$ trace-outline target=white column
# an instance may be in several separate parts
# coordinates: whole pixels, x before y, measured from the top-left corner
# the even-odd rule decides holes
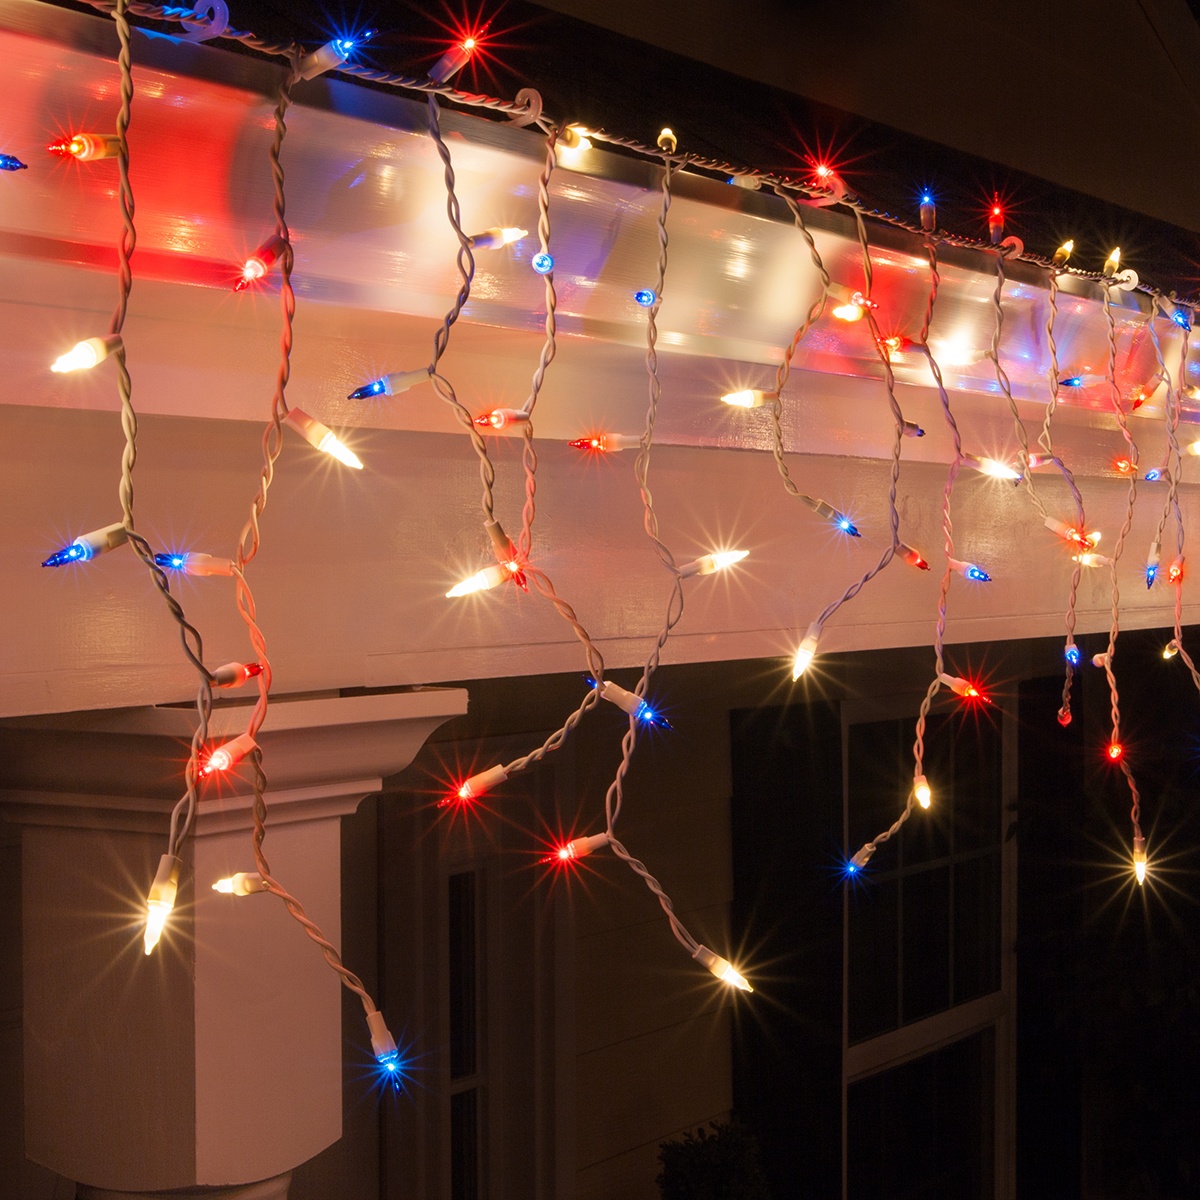
[[[146,957],[141,941],[145,893],[166,843],[166,817],[178,793],[162,791],[177,777],[191,729],[187,709],[157,708],[26,719],[0,728],[3,777],[23,785],[0,791],[6,816],[22,823],[25,1105],[27,1156],[86,1187],[79,1194],[94,1199],[202,1186],[233,1188],[221,1195],[257,1200],[286,1196],[288,1173],[341,1135],[342,1074],[349,1051],[342,1038],[340,982],[301,927],[272,895],[233,897],[212,891],[215,879],[253,867],[250,799],[243,782],[206,788],[189,845],[177,903],[156,952]],[[266,851],[274,876],[298,898],[335,946],[340,942],[340,818],[410,762],[433,728],[467,708],[465,691],[429,691],[274,703],[259,740],[270,781]],[[214,713],[214,742],[242,730],[246,708]],[[372,1061],[365,1023],[357,1052],[365,1071]]]

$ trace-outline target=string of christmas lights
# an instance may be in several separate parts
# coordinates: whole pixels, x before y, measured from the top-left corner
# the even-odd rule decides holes
[[[1168,573],[1174,592],[1174,637],[1168,648],[1183,659],[1200,690],[1200,674],[1181,643],[1184,525],[1178,495],[1183,463],[1177,434],[1193,310],[1143,284],[1114,251],[1099,273],[1068,267],[1071,242],[1045,260],[1005,234],[1000,202],[990,212],[988,240],[939,231],[932,196],[922,195],[919,226],[865,206],[830,167],[818,166],[815,180],[794,180],[678,151],[675,135],[664,129],[654,149],[618,135],[553,121],[541,112],[541,97],[527,88],[513,102],[456,90],[448,84],[477,48],[470,37],[452,45],[425,78],[377,71],[353,61],[354,39],[335,39],[312,52],[226,27],[216,34],[287,62],[277,101],[271,157],[276,231],[246,262],[236,289],[244,292],[275,269],[281,281],[281,355],[258,488],[233,561],[194,553],[155,555],[133,525],[133,485],[137,426],[121,334],[132,280],[130,260],[136,240],[126,138],[132,94],[129,12],[160,21],[196,24],[196,13],[123,0],[90,0],[114,17],[120,40],[121,105],[115,134],[75,134],[55,149],[82,162],[116,158],[123,228],[118,248],[119,304],[107,338],[91,338],[60,358],[54,369],[62,372],[114,358],[126,438],[121,480],[122,522],[79,538],[46,565],[81,561],[130,541],[180,627],[185,653],[200,675],[196,729],[185,771],[185,793],[172,812],[169,845],[147,899],[146,953],[163,929],[179,883],[180,850],[194,822],[198,778],[249,761],[253,776],[254,853],[256,870],[213,885],[237,896],[267,890],[281,899],[347,986],[362,998],[375,1054],[384,1070],[398,1071],[396,1046],[369,994],[293,896],[272,876],[265,855],[267,777],[256,739],[269,705],[272,669],[245,572],[260,546],[260,525],[286,425],[351,468],[363,465],[327,426],[286,402],[295,302],[291,281],[294,257],[287,221],[281,153],[293,85],[329,70],[427,96],[430,133],[443,166],[448,221],[457,240],[458,293],[436,333],[429,367],[391,373],[352,392],[355,399],[398,394],[428,381],[466,430],[479,461],[484,526],[497,561],[449,592],[452,597],[510,582],[533,585],[572,627],[595,685],[555,733],[531,753],[467,779],[456,798],[470,802],[560,746],[587,712],[605,698],[629,714],[620,764],[605,796],[605,831],[569,842],[552,857],[563,863],[608,846],[655,894],[679,943],[717,978],[748,991],[750,986],[732,965],[691,937],[658,880],[616,837],[627,772],[640,733],[646,725],[667,725],[645,698],[667,641],[684,612],[684,579],[722,569],[744,554],[718,550],[681,566],[661,538],[648,478],[661,394],[656,345],[668,260],[667,222],[673,176],[686,169],[719,174],[744,187],[769,188],[785,202],[807,247],[821,287],[777,365],[775,388],[728,394],[726,403],[769,410],[774,459],[787,493],[849,535],[860,534],[844,513],[798,489],[786,464],[782,426],[784,394],[797,348],[828,310],[838,320],[864,321],[879,355],[894,431],[888,501],[890,536],[879,559],[811,624],[792,663],[794,680],[812,663],[824,624],[897,556],[920,568],[929,565],[901,539],[898,497],[902,438],[923,433],[901,413],[891,359],[904,339],[885,335],[876,316],[868,218],[922,236],[930,269],[930,291],[916,350],[927,359],[954,447],[942,500],[945,559],[935,630],[935,674],[917,716],[913,786],[898,821],[854,854],[849,866],[858,870],[906,821],[915,804],[928,808],[933,790],[924,774],[924,732],[931,701],[942,686],[971,701],[985,698],[974,683],[945,672],[944,642],[952,574],[986,583],[987,571],[956,558],[950,502],[963,464],[1023,484],[1040,516],[1074,551],[1066,621],[1066,672],[1060,721],[1069,722],[1071,681],[1080,657],[1074,639],[1076,597],[1083,567],[1099,560],[1074,475],[1054,447],[1051,426],[1062,388],[1081,381],[1061,378],[1054,331],[1061,274],[1098,284],[1108,337],[1107,383],[1130,467],[1127,512],[1110,557],[1112,609],[1108,650],[1097,657],[1109,684],[1113,727],[1107,755],[1122,768],[1131,793],[1135,875],[1143,883],[1147,864],[1138,788],[1120,740],[1119,695],[1113,665],[1121,615],[1117,568],[1134,516],[1139,461],[1116,375],[1117,338],[1110,287],[1141,291],[1153,301],[1147,322],[1165,395],[1168,491],[1147,568],[1147,584],[1154,583],[1165,524],[1174,513],[1177,551]],[[542,570],[531,563],[537,492],[533,413],[558,346],[549,205],[552,171],[595,141],[621,147],[663,164],[656,278],[633,297],[646,310],[648,405],[643,434],[584,438],[595,449],[638,449],[634,464],[646,535],[672,581],[663,624],[632,692],[605,679],[603,658],[588,631]],[[525,404],[474,417],[440,368],[453,328],[470,297],[477,250],[500,249],[526,236],[524,230],[496,228],[469,236],[462,227],[451,154],[440,129],[439,99],[533,126],[547,139],[538,184],[538,247],[530,265],[544,279],[545,335]],[[938,245],[978,249],[995,259],[994,330],[988,355],[1012,415],[1020,449],[1016,468],[965,452],[941,371],[928,342],[939,286]],[[1005,259],[1044,267],[1048,282],[1049,401],[1038,443],[1046,458],[1033,455],[1001,358]],[[231,576],[256,660],[207,670],[199,636],[170,592],[167,569]],[[843,206],[855,219],[862,257],[861,291],[830,278],[802,214],[801,205]],[[495,516],[495,471],[482,430],[502,431],[521,431],[524,497],[519,538],[510,540]],[[260,692],[245,732],[200,758],[207,745],[213,686],[237,686],[254,678]],[[1075,525],[1050,517],[1032,478],[1041,461],[1056,466],[1073,496]],[[1159,313],[1182,329],[1179,377],[1172,383],[1154,322]],[[3,155],[3,170],[23,170],[21,160]]]

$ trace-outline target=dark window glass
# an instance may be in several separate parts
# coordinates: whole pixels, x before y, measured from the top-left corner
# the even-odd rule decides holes
[[[477,900],[476,875],[468,872],[450,876],[448,892],[449,934],[449,1000],[450,1076],[453,1080],[474,1075],[477,1068],[477,997],[478,993]]]
[[[451,1151],[451,1200],[477,1200],[480,1194],[478,1150],[479,1146],[478,1089],[471,1088],[451,1095],[451,1125],[450,1129]]]
[[[849,1086],[847,1102],[847,1195],[850,1200],[990,1200],[994,1193],[994,1035],[988,1030]]]

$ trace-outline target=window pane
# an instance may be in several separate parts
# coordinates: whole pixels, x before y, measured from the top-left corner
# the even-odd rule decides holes
[[[477,1068],[477,901],[475,873],[468,872],[450,876],[448,883],[449,1023],[450,1078],[457,1079],[473,1075]]]
[[[899,883],[894,879],[864,885],[851,891],[849,911],[849,973],[848,1040],[853,1044],[896,1028],[899,1023],[898,998],[898,909]]]
[[[994,1116],[994,1036],[989,1030],[849,1086],[847,1104],[847,1194],[850,1200],[989,1200],[993,1194]]]
[[[947,1009],[950,1003],[950,971],[949,950],[950,942],[949,867],[941,867],[905,876],[902,881],[903,929],[903,990],[902,1019],[905,1024]]]
[[[478,1130],[478,1089],[472,1088],[451,1095],[451,1130],[451,1200],[477,1200],[479,1195]]]
[[[989,854],[954,865],[954,1003],[959,1004],[997,990],[1000,985],[1000,947],[999,928],[1000,852],[997,848]]]

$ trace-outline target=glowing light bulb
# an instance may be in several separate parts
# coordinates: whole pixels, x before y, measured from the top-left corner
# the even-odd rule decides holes
[[[494,787],[505,781],[508,777],[504,767],[497,765],[486,771],[470,777],[457,788],[453,795],[442,800],[439,805],[444,806],[454,803],[469,803],[479,798]]]
[[[13,172],[18,170],[27,169],[27,165],[16,157],[5,153],[0,153],[0,170]]]
[[[727,178],[727,183],[741,188],[747,190],[755,191],[760,190],[762,186],[762,182],[756,175],[747,173],[741,173]]]
[[[967,579],[976,582],[991,582],[991,576],[974,564],[954,559],[948,557],[947,564],[951,570],[955,571]]]
[[[399,1051],[382,1015],[378,1010],[373,1009],[367,1015],[368,1029],[371,1041],[372,1051],[383,1075],[397,1088],[401,1085],[402,1069]]]
[[[1173,639],[1164,646],[1162,653],[1162,658],[1168,661],[1177,655],[1179,650],[1178,643]]]
[[[875,848],[868,843],[862,847],[852,856],[847,865],[847,869],[852,871],[862,870],[869,862],[875,852]]]
[[[794,656],[792,668],[792,678],[794,683],[804,674],[814,659],[822,627],[819,622],[813,622],[808,628]]]
[[[757,389],[748,389],[739,391],[727,393],[721,396],[721,401],[732,407],[748,409],[761,407],[778,399],[779,392]]]
[[[654,306],[658,300],[657,294],[652,289],[640,289],[634,293],[634,300],[639,306],[648,308]]]
[[[1048,515],[1044,520],[1045,527],[1084,552],[1092,551],[1101,539],[1100,531],[1094,531],[1089,534],[1082,534],[1075,528]]]
[[[257,872],[250,873],[244,872],[238,872],[231,876],[219,879],[212,884],[212,889],[218,893],[239,896],[245,896],[266,891],[266,885],[261,874]]]
[[[574,839],[560,846],[552,854],[540,859],[543,864],[565,865],[587,856],[596,850],[608,844],[609,840],[607,832]]]
[[[1068,239],[1055,251],[1052,261],[1054,265],[1059,266],[1065,265],[1069,259],[1074,249],[1074,244],[1073,239]]]
[[[456,585],[445,594],[447,598],[455,598],[494,588],[511,579],[520,571],[519,565],[513,560],[505,564],[493,564]]]
[[[1064,651],[1064,656],[1067,662],[1074,668],[1080,666],[1081,657],[1081,653],[1077,645],[1073,642],[1068,642]]]
[[[347,399],[358,400],[380,395],[389,396],[398,395],[421,383],[428,381],[430,374],[428,368],[420,368],[412,371],[390,373],[358,388],[348,395]]]
[[[663,127],[659,132],[656,143],[659,149],[669,154],[674,154],[677,148],[677,137],[671,128],[667,127]]]
[[[725,569],[747,557],[749,552],[739,550],[737,551],[714,552],[684,565],[679,568],[680,577],[685,578],[697,575],[706,575]]]
[[[1110,253],[1103,266],[1103,275],[1106,277],[1112,277],[1120,268],[1121,253],[1120,247],[1115,247]]]
[[[1128,458],[1119,458],[1114,461],[1114,468],[1119,474],[1126,475],[1130,474],[1133,470],[1133,464]]]
[[[1124,749],[1123,745],[1117,742],[1112,742],[1107,746],[1106,751],[1108,759],[1112,762],[1117,762],[1121,760],[1124,753]]]
[[[668,720],[655,709],[643,698],[609,680],[605,680],[601,686],[601,696],[628,714],[634,716],[640,721],[658,728],[669,730],[673,728]],[[596,687],[595,680],[588,678],[591,685]]]
[[[265,242],[246,260],[240,277],[234,286],[234,290],[240,292],[249,287],[251,283],[263,278],[287,248],[287,244],[281,236],[274,234]]]
[[[310,80],[327,71],[338,68],[348,60],[356,45],[355,39],[337,37],[316,50],[301,58],[297,66],[297,72],[302,79]],[[359,40],[365,40],[370,36],[369,32]]]
[[[1092,552],[1087,551],[1072,556],[1072,561],[1076,562],[1082,566],[1089,568],[1110,565],[1112,560],[1109,557]]]
[[[929,784],[924,774],[916,774],[914,778],[913,793],[920,807],[927,810],[931,807],[932,792]]]
[[[1200,440],[1198,440],[1190,443],[1185,446],[1185,452],[1193,456],[1200,456]]]
[[[338,439],[328,427],[300,409],[293,407],[289,411],[285,419],[309,444],[319,451],[327,454],[350,467],[359,470],[364,469],[361,460]]]
[[[989,457],[983,457],[972,454],[964,454],[963,457],[966,462],[980,472],[991,477],[1019,483],[1022,478],[1021,473],[1007,464]]]
[[[128,531],[123,524],[118,522],[106,527],[80,536],[67,546],[53,554],[42,563],[43,567],[57,567],[76,562],[87,562],[96,556],[124,544],[128,538]]]
[[[998,196],[994,196],[989,212],[988,225],[990,239],[993,244],[999,244],[1004,234],[1004,215],[1003,208],[999,201]]]
[[[506,429],[512,426],[527,423],[530,419],[530,414],[522,410],[507,408],[499,408],[475,418],[475,426],[491,428],[498,431]]]
[[[896,555],[911,566],[921,570],[930,570],[929,564],[917,550],[902,542],[898,542],[895,549]]]
[[[911,437],[925,437],[925,430],[914,422],[907,420],[903,422],[902,429],[904,436]]]
[[[232,688],[242,686],[252,678],[262,674],[264,666],[257,662],[248,663],[236,662],[230,662],[218,667],[212,672],[213,680],[213,686],[224,688]]]
[[[159,941],[167,919],[175,904],[182,862],[179,858],[165,853],[160,859],[157,872],[147,895],[146,906],[146,920],[144,932],[144,953],[150,955]]]
[[[1144,885],[1147,871],[1147,857],[1145,847],[1145,840],[1142,836],[1138,835],[1133,838],[1133,866],[1136,880],[1139,885]]]
[[[1069,388],[1078,388],[1084,386],[1084,380],[1082,376],[1076,375],[1059,380],[1059,386]]]
[[[537,273],[541,275],[548,275],[554,268],[554,259],[549,253],[541,252],[532,257],[531,262],[532,269]]]
[[[718,979],[740,990],[747,992],[752,992],[753,988],[743,976],[725,959],[701,944],[694,953],[692,957],[704,966]]]
[[[1177,557],[1171,564],[1168,570],[1168,582],[1172,584],[1177,584],[1182,580],[1183,572],[1183,557]]]
[[[232,769],[248,754],[258,748],[250,733],[245,733],[211,750],[201,766],[200,771],[201,775],[206,777]]]
[[[80,133],[65,137],[47,146],[48,151],[63,158],[69,158],[82,162],[86,162],[115,157],[120,153],[120,139],[115,135]]]
[[[233,572],[233,563],[231,559],[215,557],[209,554],[193,552],[168,552],[155,554],[154,558],[155,564],[164,569],[176,570],[191,576],[231,576]]]
[[[93,337],[76,343],[71,350],[58,357],[51,366],[51,371],[57,373],[66,373],[82,370],[91,369],[121,347],[123,341],[119,335],[111,335],[103,337]]]
[[[864,316],[868,307],[877,307],[874,303],[867,300],[861,292],[839,284],[829,284],[826,292],[836,303],[831,313],[834,317],[846,322],[856,322]]]
[[[520,228],[510,227],[501,228],[494,227],[472,236],[468,239],[473,249],[480,249],[499,248],[519,241],[528,235],[528,231]]]
[[[1191,328],[1191,320],[1188,310],[1181,308],[1176,308],[1171,315],[1171,320],[1180,328],[1187,330]]]
[[[797,497],[818,515],[832,523],[838,530],[856,538],[861,536],[860,532],[849,517],[821,499],[805,495]]]
[[[602,453],[616,452],[640,447],[640,437],[636,435],[608,434],[601,434],[586,438],[570,440],[567,444],[574,448]]]
[[[936,228],[936,209],[933,195],[928,192],[923,192],[920,198],[919,212],[921,228],[929,233]]]
[[[571,166],[578,164],[588,150],[592,149],[592,144],[587,135],[587,130],[579,126],[571,125],[561,130],[556,141],[555,147],[560,160],[564,165]]]
[[[470,60],[478,45],[478,39],[472,35],[450,47],[429,72],[429,78],[438,83],[446,83],[462,70]]]
[[[942,684],[964,699],[972,702],[991,703],[990,698],[985,694],[973,683],[969,680],[947,674],[942,673],[937,677]]]

